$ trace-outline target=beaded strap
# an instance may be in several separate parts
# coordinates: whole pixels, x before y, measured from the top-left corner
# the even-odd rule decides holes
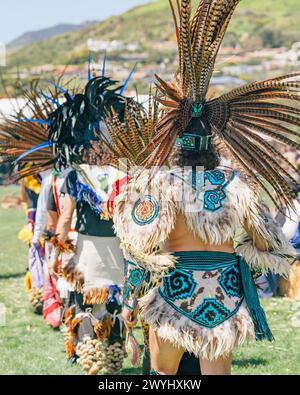
[[[125,281],[123,295],[123,305],[128,309],[133,311],[136,307],[139,293],[145,278],[147,274],[147,271],[132,261],[126,260],[125,263]]]

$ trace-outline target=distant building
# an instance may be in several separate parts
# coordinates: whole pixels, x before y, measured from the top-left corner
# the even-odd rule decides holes
[[[280,54],[275,55],[275,59],[285,63],[287,65],[299,65],[300,63],[300,42],[297,42],[292,45],[291,49],[287,51]]]
[[[125,50],[131,52],[137,51],[139,48],[138,44],[133,43],[127,44],[126,44],[121,41],[115,40],[111,41],[101,40],[95,40],[91,38],[87,40],[87,46],[90,52],[104,52],[104,51],[108,52],[121,51]]]
[[[224,75],[224,76],[217,77],[213,77],[211,81],[211,85],[232,86],[238,86],[244,84],[244,81],[238,78],[233,77]]]

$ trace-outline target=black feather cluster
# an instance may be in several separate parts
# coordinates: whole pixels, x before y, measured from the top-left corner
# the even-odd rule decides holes
[[[57,158],[56,165],[57,168],[62,168],[71,163],[81,163],[84,150],[91,147],[91,141],[95,140],[96,136],[100,131],[100,123],[112,108],[119,114],[121,122],[124,118],[125,106],[125,98],[117,92],[121,89],[117,82],[106,77],[96,77],[89,81],[83,94],[76,94],[74,97],[67,93],[65,95],[66,101],[49,116],[50,123],[48,140],[52,143],[54,152]]]

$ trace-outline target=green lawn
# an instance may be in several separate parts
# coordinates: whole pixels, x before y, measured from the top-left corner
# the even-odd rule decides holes
[[[6,306],[6,326],[0,327],[0,374],[40,374],[69,375],[82,374],[78,366],[70,365],[65,357],[63,335],[58,331],[54,331],[45,325],[41,317],[32,314],[24,289],[24,274],[26,266],[26,258],[27,248],[17,238],[17,233],[24,223],[25,219],[22,210],[4,210],[0,209],[0,237],[1,241],[0,258],[0,302]],[[276,341],[272,343],[256,343],[238,350],[235,355],[233,367],[233,374],[300,374],[300,302],[291,302],[285,299],[272,299],[264,304]],[[0,201],[5,193],[20,193],[17,187],[0,188]],[[140,374],[140,368],[131,369],[126,362],[123,374]],[[141,341],[141,334],[138,329],[137,336]],[[298,315],[298,321],[294,318]]]

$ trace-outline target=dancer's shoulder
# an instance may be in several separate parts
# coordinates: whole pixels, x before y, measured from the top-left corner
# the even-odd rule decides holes
[[[133,246],[141,251],[151,250],[164,242],[175,225],[176,219],[176,208],[173,197],[173,189],[169,183],[171,175],[168,171],[161,170],[152,172],[153,170],[145,170],[131,177],[128,183],[115,200],[114,215],[114,222],[116,233],[123,243]]]

